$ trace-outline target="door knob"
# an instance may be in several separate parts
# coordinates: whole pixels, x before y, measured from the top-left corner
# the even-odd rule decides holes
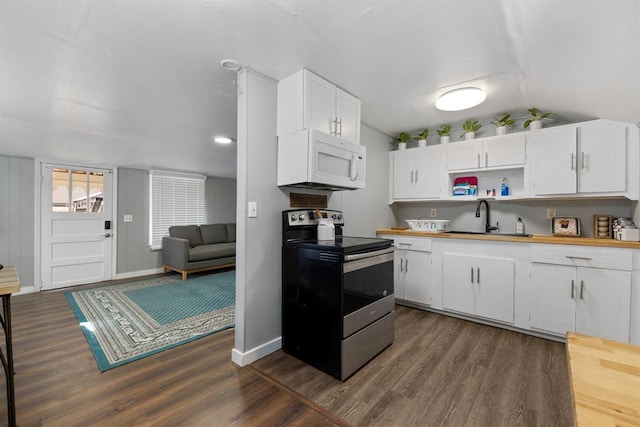
[[[111,234],[110,233],[106,233],[105,236],[105,237],[109,238],[107,237],[111,237]]]

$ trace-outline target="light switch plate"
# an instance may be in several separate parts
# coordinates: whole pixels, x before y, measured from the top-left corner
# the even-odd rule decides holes
[[[547,209],[547,219],[551,219],[556,216],[556,208],[551,207]]]
[[[257,202],[253,201],[249,202],[248,203],[248,217],[251,218],[256,218],[257,216]]]

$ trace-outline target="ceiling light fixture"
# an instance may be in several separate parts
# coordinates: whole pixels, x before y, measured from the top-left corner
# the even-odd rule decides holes
[[[486,95],[484,91],[475,87],[465,87],[446,92],[440,96],[436,102],[436,108],[445,111],[458,111],[467,109],[478,105],[486,99]]]
[[[221,144],[230,144],[232,141],[232,139],[227,137],[221,136],[217,136],[213,138],[214,141]]]
[[[235,60],[231,59],[224,59],[220,61],[220,63],[221,67],[226,70],[231,71],[237,71],[241,68],[241,64]]]

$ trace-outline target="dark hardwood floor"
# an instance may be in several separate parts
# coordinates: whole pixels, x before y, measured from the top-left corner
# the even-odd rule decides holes
[[[563,344],[404,307],[397,307],[396,342],[344,383],[336,380],[279,351],[245,368],[239,368],[230,361],[234,330],[224,331],[111,370],[101,373],[62,291],[42,292],[12,297],[17,421],[20,426],[279,426],[357,425],[362,426],[487,425],[500,426],[522,425],[557,426],[572,425],[570,392]],[[0,379],[0,426],[7,422],[4,385]]]

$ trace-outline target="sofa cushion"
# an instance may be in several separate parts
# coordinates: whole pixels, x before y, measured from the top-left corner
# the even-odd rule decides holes
[[[192,247],[200,245],[203,243],[201,234],[200,229],[197,225],[185,225],[181,226],[173,226],[169,227],[169,235],[172,237],[183,238],[189,240],[189,246]]]
[[[235,256],[236,252],[236,243],[218,243],[216,244],[200,245],[189,250],[189,261],[192,262]]]
[[[206,225],[201,225],[200,229],[202,237],[202,243],[206,245],[208,244],[221,243],[226,243],[229,241],[227,235],[227,229],[225,224],[208,224]]]
[[[226,225],[227,229],[227,234],[229,243],[230,242],[235,242],[236,240],[236,224],[234,223],[227,223]]]

